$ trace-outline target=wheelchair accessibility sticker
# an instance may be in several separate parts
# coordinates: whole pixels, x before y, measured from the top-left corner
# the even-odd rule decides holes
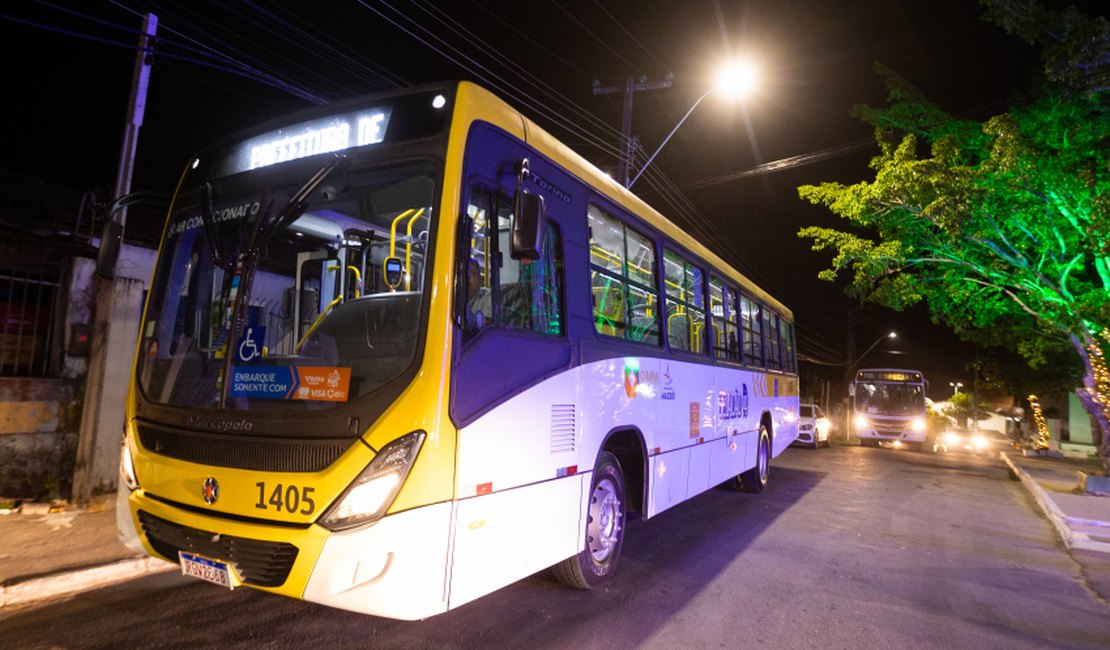
[[[265,339],[266,327],[248,327],[240,341],[236,352],[238,361],[242,363],[250,363],[255,360],[262,358]]]
[[[344,402],[348,400],[351,368],[323,367],[256,366],[240,367],[232,367],[229,395],[233,397],[262,398],[273,399]]]

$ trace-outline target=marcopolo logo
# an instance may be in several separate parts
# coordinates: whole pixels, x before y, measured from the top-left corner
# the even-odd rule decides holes
[[[253,422],[245,419],[237,420],[228,420],[213,418],[203,418],[194,416],[187,419],[186,425],[190,427],[214,431],[229,432],[250,431],[253,427]]]
[[[202,482],[201,495],[203,499],[208,505],[212,505],[218,500],[220,492],[218,481],[213,477],[208,477]]]

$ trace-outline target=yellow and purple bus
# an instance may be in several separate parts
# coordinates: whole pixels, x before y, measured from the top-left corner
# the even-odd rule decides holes
[[[768,483],[770,461],[794,440],[799,399],[792,313],[705,247],[504,102],[472,83],[417,87],[322,107],[259,126],[200,152],[187,166],[170,207],[142,323],[121,459],[118,525],[129,546],[180,565],[184,573],[230,588],[246,586],[353,611],[413,620],[447,611],[547,567],[567,585],[591,589],[611,579],[619,559],[628,516],[649,517],[724,482],[757,493]]]

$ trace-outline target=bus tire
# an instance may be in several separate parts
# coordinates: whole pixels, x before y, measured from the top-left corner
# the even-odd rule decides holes
[[[581,589],[593,589],[600,586],[611,577],[615,570],[623,543],[627,512],[623,474],[616,457],[608,452],[602,452],[598,457],[591,481],[584,546],[582,551],[552,567],[555,577],[564,584]]]
[[[739,477],[740,487],[744,492],[753,493],[760,493],[765,489],[769,481],[770,463],[771,458],[770,439],[767,429],[760,427],[756,463],[754,467],[742,473]]]

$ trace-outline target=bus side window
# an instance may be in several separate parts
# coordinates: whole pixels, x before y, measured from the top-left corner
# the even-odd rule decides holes
[[[725,281],[716,275],[710,275],[710,310],[712,321],[710,336],[713,353],[716,358],[732,361],[739,361],[738,334],[738,306],[736,289],[727,285]]]
[[[763,335],[764,343],[765,365],[767,369],[781,370],[778,322],[779,316],[770,309],[764,306],[763,313]]]
[[[506,327],[527,330],[537,333],[558,336],[563,334],[562,284],[563,264],[562,249],[558,231],[552,223],[548,222],[543,235],[540,258],[535,260],[522,260],[506,259],[500,271],[500,323]],[[500,232],[503,246],[507,248],[510,229]]]
[[[789,322],[784,318],[780,318],[780,336],[782,347],[783,370],[790,372],[796,372],[796,358],[793,323]]]
[[[493,213],[497,196],[492,191],[479,187],[472,187],[467,207],[467,213],[471,220],[470,247],[466,266],[467,272],[466,294],[458,299],[466,300],[464,336],[468,337],[472,336],[485,327],[493,324],[493,305],[492,284],[496,255],[496,243],[490,238],[489,225],[495,217]]]
[[[598,333],[619,338],[658,345],[660,341],[659,321],[660,315],[658,299],[655,289],[655,248],[651,239],[628,228],[621,221],[594,205],[589,205],[588,212],[590,235],[590,267],[594,325]]]
[[[741,312],[742,348],[742,363],[754,366],[763,366],[763,356],[762,339],[760,331],[760,305],[746,294],[741,292],[740,302]]]
[[[467,210],[472,223],[467,271],[467,304],[464,337],[471,338],[484,328],[495,326],[529,330],[537,333],[561,336],[564,332],[563,299],[563,263],[562,246],[557,228],[549,222],[545,230],[541,248],[541,258],[534,260],[514,260],[505,253],[509,250],[513,213],[509,197],[486,188],[476,186],[471,189]]]
[[[666,289],[666,306],[668,341],[672,349],[704,353],[705,321],[703,274],[702,270],[677,253],[669,249],[664,249],[664,281]]]

